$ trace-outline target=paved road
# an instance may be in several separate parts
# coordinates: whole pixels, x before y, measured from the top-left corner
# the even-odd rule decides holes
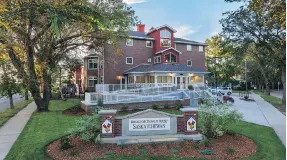
[[[0,111],[10,107],[10,105],[9,98],[5,97],[1,97],[3,98],[0,98]],[[18,102],[20,102],[24,100],[24,96],[22,99],[22,96],[18,94],[14,94],[16,95],[13,95],[13,100],[14,104]]]

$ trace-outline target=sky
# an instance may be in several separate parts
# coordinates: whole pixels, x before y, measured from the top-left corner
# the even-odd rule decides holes
[[[145,29],[146,33],[151,27],[157,27],[166,24],[170,26],[176,30],[175,36],[180,38],[184,38],[196,41],[203,42],[208,38],[221,32],[221,25],[219,21],[222,17],[222,13],[235,10],[240,7],[240,3],[227,3],[222,0],[122,0],[125,2],[135,10],[136,15],[143,25],[145,23]]]

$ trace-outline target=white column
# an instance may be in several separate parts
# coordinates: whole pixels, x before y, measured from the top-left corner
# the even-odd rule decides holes
[[[145,82],[146,84],[148,80],[147,79],[147,75],[145,75]]]
[[[205,85],[205,78],[203,73],[202,78],[204,87]]]
[[[136,75],[134,75],[134,83],[136,83]]]
[[[158,86],[157,81],[157,76],[155,72],[154,77],[154,81],[156,88]]]
[[[125,76],[125,89],[127,89],[127,86],[128,76]]]

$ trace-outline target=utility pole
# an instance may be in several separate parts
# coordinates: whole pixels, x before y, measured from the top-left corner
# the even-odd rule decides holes
[[[248,92],[247,81],[247,61],[245,59],[245,76],[246,90],[246,94]]]

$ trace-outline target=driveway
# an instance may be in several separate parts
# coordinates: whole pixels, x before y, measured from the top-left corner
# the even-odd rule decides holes
[[[9,98],[5,97],[1,97],[3,98],[0,98],[0,111],[10,107],[10,105]],[[14,95],[13,96],[13,103],[16,104],[18,102],[20,102],[24,100],[24,97],[20,96],[22,95],[16,94]]]

